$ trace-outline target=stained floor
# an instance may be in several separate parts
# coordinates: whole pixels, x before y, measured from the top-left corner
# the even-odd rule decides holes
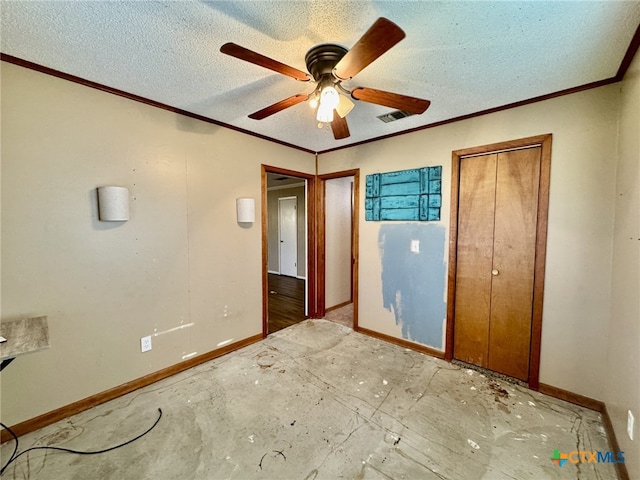
[[[65,480],[108,479],[410,479],[438,480],[511,479],[616,479],[613,464],[565,464],[562,468],[550,460],[554,451],[609,450],[600,414],[361,334],[341,325],[323,320],[308,320],[271,335],[263,341],[194,368],[20,438],[20,450],[36,445],[52,445],[75,449],[98,450],[133,438],[154,423],[160,406],[164,414],[154,430],[129,445],[102,455],[81,456],[53,451],[35,451],[21,457],[8,468],[2,479]],[[1,449],[3,463],[10,456],[13,446],[9,441]]]
[[[353,302],[347,305],[327,312],[323,319],[325,319],[348,327],[353,328],[354,318],[354,307]]]

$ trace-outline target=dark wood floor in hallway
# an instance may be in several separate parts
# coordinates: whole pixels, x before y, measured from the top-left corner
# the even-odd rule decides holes
[[[272,333],[300,322],[305,319],[305,280],[292,277],[274,274],[268,274],[268,288],[269,292],[268,303],[268,334]]]

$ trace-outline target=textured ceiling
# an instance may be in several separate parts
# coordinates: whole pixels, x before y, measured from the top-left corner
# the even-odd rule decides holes
[[[615,77],[640,25],[640,1],[470,1],[319,1],[1,1],[1,51],[3,53],[114,88],[315,152],[319,152],[444,121]],[[320,130],[307,103],[299,104],[262,120],[251,120],[247,115],[288,97],[313,91],[314,86],[220,53],[221,44],[233,42],[306,72],[304,54],[315,44],[330,42],[351,48],[378,17],[386,17],[406,31],[406,38],[344,85],[369,87],[427,99],[432,102],[427,112],[386,124],[376,117],[394,109],[358,101],[347,117],[351,137],[336,141],[327,125]]]

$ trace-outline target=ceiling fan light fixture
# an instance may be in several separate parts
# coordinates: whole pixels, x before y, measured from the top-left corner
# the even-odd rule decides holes
[[[340,102],[340,96],[332,81],[326,78],[320,85],[319,102],[316,119],[321,123],[329,123],[333,121],[333,112]]]
[[[320,107],[335,109],[338,105],[340,101],[340,97],[335,87],[331,85],[322,88],[320,95]]]
[[[316,118],[318,122],[323,123],[329,123],[333,121],[333,114],[334,108],[329,105],[330,104],[325,104],[321,101],[319,106],[317,110],[317,114]]]
[[[317,93],[315,93],[310,97],[309,104],[309,105],[311,109],[315,109],[318,107],[319,103],[319,97]]]

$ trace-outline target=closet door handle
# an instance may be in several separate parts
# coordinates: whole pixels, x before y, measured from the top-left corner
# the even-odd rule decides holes
[[[493,269],[491,272],[492,275],[495,276],[499,275],[499,271],[497,269]]]

